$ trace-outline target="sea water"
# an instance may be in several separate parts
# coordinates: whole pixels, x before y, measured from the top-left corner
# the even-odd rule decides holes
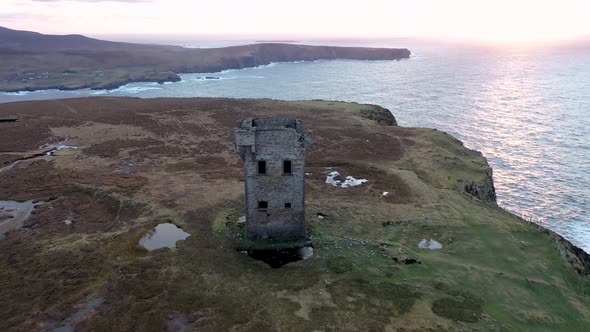
[[[275,64],[240,70],[230,70],[212,74],[183,74],[181,82],[160,85],[156,83],[133,83],[114,90],[43,91],[24,93],[0,94],[0,102],[102,95],[114,95],[144,97],[210,97],[269,98],[293,100],[310,99],[342,100],[378,104],[390,109],[402,126],[431,127],[445,131],[462,140],[468,147],[482,151],[493,168],[499,206],[554,230],[590,252],[590,78],[590,48],[579,47],[513,48],[494,48],[448,45],[407,45],[399,41],[395,43],[383,43],[377,46],[409,47],[414,55],[409,59],[398,61],[361,61],[339,60]],[[220,77],[214,80],[203,80],[203,76]]]

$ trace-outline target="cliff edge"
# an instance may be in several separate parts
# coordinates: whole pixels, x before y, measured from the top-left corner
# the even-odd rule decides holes
[[[0,122],[0,203],[12,208],[0,210],[0,225],[13,227],[0,230],[0,330],[49,330],[66,326],[81,330],[163,330],[167,328],[205,330],[263,330],[550,331],[590,331],[590,303],[586,260],[576,261],[576,249],[496,206],[490,169],[484,157],[448,134],[432,129],[399,127],[387,109],[372,105],[327,101],[290,102],[270,100],[198,98],[192,99],[146,99],[109,97],[40,101],[0,104],[0,116],[19,117],[17,122]],[[244,197],[243,166],[234,149],[233,130],[237,119],[279,116],[302,119],[304,126],[313,130],[314,144],[305,165],[306,221],[311,242],[286,259],[283,252],[246,252],[238,247],[243,233]],[[145,241],[156,241],[159,228],[180,233],[181,239],[154,250]],[[15,207],[31,212],[20,225],[9,218]]]

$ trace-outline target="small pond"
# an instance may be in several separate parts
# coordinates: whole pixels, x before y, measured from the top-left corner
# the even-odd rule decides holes
[[[6,233],[10,230],[22,227],[24,223],[29,217],[34,208],[41,203],[33,203],[33,201],[18,202],[16,201],[0,201],[0,238]]]
[[[142,247],[149,251],[151,251],[162,248],[176,248],[176,241],[184,240],[191,235],[183,230],[179,227],[173,224],[169,223],[164,223],[158,225],[151,231],[142,237],[139,243]]]

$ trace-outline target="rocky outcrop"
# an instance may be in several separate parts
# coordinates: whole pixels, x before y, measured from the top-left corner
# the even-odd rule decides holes
[[[464,187],[464,191],[470,195],[480,200],[485,203],[493,205],[497,205],[496,194],[492,176],[491,167],[487,173],[486,171],[486,178],[482,181],[470,181],[466,183]]]
[[[530,225],[539,229],[543,232],[551,237],[560,251],[561,255],[567,259],[567,260],[576,272],[582,275],[590,276],[590,254],[583,249],[577,246],[562,236],[551,230],[531,221],[520,218],[518,218]]]
[[[377,124],[385,126],[398,126],[397,122],[392,112],[387,109],[377,105],[369,105],[373,108],[360,111],[361,115],[365,118],[372,120],[374,120]]]
[[[550,230],[545,230],[553,237],[557,243],[561,245],[565,252],[562,251],[562,254],[564,254],[574,269],[580,274],[586,275],[590,275],[590,255],[585,251],[581,248],[571,243],[571,242],[560,235]]]
[[[162,84],[166,82],[176,82],[181,81],[181,79],[179,75],[173,72],[169,71],[168,72],[164,72],[156,74],[154,78],[158,82],[156,83]]]

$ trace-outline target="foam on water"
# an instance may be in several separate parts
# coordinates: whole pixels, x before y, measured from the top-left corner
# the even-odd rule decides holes
[[[19,91],[17,92],[0,92],[0,95],[13,96],[25,96],[31,93],[30,91]]]
[[[250,70],[254,70],[265,69],[270,68],[282,63],[289,63],[287,62],[272,62],[266,65],[261,65],[253,67],[238,69],[229,69],[220,71],[219,73],[222,74],[230,73],[243,70],[245,69]]]
[[[148,83],[131,83],[120,87],[116,89],[112,90],[112,93],[117,94],[136,94],[152,90],[160,90],[163,88],[159,86],[156,86],[151,82]],[[110,92],[106,92],[107,95]]]

